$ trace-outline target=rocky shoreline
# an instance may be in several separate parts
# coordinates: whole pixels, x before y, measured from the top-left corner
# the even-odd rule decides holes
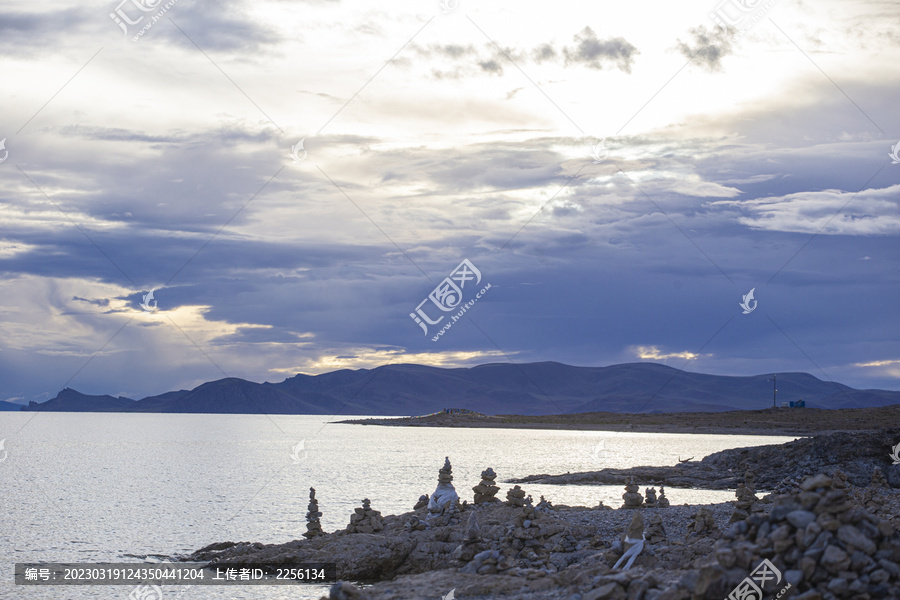
[[[647,486],[654,482],[637,477],[625,483],[625,508],[554,506],[542,498],[536,503],[520,485],[506,490],[506,502],[497,498],[496,474],[487,468],[471,494],[456,494],[449,458],[440,470],[436,493],[419,499],[411,512],[383,517],[365,500],[344,530],[324,534],[317,521],[321,513],[311,489],[308,538],[281,544],[225,542],[208,546],[180,559],[223,567],[262,567],[270,570],[299,563],[336,562],[339,582],[332,587],[329,600],[411,600],[415,598],[500,598],[514,600],[674,600],[726,598],[737,587],[758,584],[767,598],[790,597],[806,600],[900,598],[900,465],[892,465],[888,455],[892,443],[874,447],[887,437],[900,440],[900,429],[850,441],[842,433],[778,446],[728,451],[707,457],[714,471],[727,470],[736,490],[736,502],[701,506],[665,506]],[[755,487],[781,490],[759,498]],[[767,461],[779,472],[769,475]]]
[[[892,465],[886,460],[886,451],[900,440],[900,429],[873,432],[843,432],[800,439],[783,444],[723,450],[707,456],[700,460],[659,467],[636,467],[625,469],[604,469],[596,471],[553,475],[542,474],[507,480],[511,483],[525,484],[530,483],[568,485],[621,485],[631,478],[648,485],[662,485],[675,488],[695,488],[719,490],[736,488],[744,471],[751,470],[760,475],[756,485],[761,489],[773,491],[785,491],[807,477],[821,473],[831,474],[836,470],[842,470],[854,486],[865,486],[871,480],[876,467],[882,468],[891,486],[900,488],[900,465]]]

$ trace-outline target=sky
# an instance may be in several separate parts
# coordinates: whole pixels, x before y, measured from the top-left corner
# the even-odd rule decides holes
[[[409,362],[447,367],[552,361],[588,367],[649,360],[696,372],[736,375],[799,371],[861,388],[900,389],[900,267],[900,149],[900,3],[883,1],[577,2],[363,1],[341,0],[30,2],[0,2],[0,401],[45,401],[63,389],[140,398],[229,376],[273,382],[295,375]]]

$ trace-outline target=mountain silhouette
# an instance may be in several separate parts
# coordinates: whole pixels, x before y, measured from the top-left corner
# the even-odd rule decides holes
[[[577,367],[554,362],[520,364],[487,364],[469,368],[442,368],[411,364],[386,365],[372,369],[342,370],[312,376],[300,374],[278,383],[256,383],[237,378],[227,378],[205,383],[191,390],[174,391],[137,400],[123,397],[87,395],[68,388],[44,403],[31,402],[23,411],[127,412],[356,415],[416,415],[437,412],[446,408],[464,408],[487,414],[541,415],[586,412],[709,412],[772,407],[772,375],[726,376],[687,372],[656,363],[631,363],[600,367]],[[778,402],[803,399],[809,408],[859,408],[900,404],[900,391],[857,390],[836,382],[823,381],[807,373],[777,373]]]

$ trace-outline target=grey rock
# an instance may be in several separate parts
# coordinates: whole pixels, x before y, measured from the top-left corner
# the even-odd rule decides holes
[[[784,580],[788,583],[790,583],[793,587],[797,587],[803,579],[804,575],[802,570],[796,569],[793,569],[785,571],[784,576]]]
[[[841,549],[834,545],[828,545],[823,552],[821,559],[821,565],[830,572],[835,574],[848,568],[850,564],[850,557]]]
[[[841,525],[837,531],[837,538],[847,544],[862,551],[869,555],[874,554],[877,549],[876,544],[860,532],[857,528],[852,525]]]
[[[787,513],[786,518],[793,526],[799,529],[803,529],[816,520],[816,515],[810,511],[802,510],[796,510]]]

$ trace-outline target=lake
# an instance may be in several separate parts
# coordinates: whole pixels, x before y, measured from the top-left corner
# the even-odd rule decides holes
[[[718,450],[787,442],[793,437],[541,430],[377,427],[328,423],[327,416],[296,416],[0,412],[0,440],[5,440],[5,453],[0,450],[0,542],[7,553],[0,589],[0,598],[44,599],[93,598],[127,600],[132,586],[29,587],[11,585],[13,562],[126,562],[142,560],[128,556],[183,554],[220,540],[278,543],[302,538],[309,486],[316,487],[324,531],[346,528],[351,512],[365,497],[384,515],[410,511],[420,495],[433,492],[445,456],[450,456],[457,493],[470,501],[482,470],[490,466],[497,472],[500,499],[511,485],[502,482],[507,478],[645,465],[670,465],[689,456],[697,460]],[[282,600],[319,598],[325,588],[310,586],[170,586],[164,588],[164,600],[220,598]],[[536,502],[541,494],[555,504],[621,506],[623,489],[617,486],[571,486],[523,485]],[[671,504],[733,501],[732,491],[666,489]]]

